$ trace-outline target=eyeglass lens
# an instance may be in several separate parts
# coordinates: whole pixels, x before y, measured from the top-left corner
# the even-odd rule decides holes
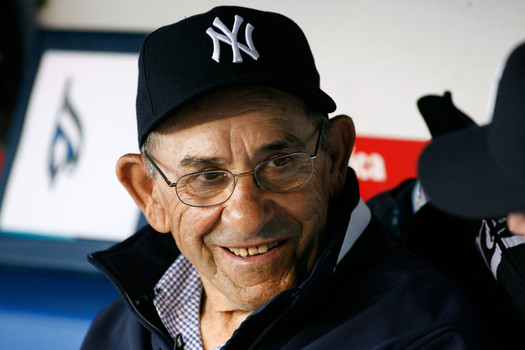
[[[254,171],[238,175],[235,175],[228,171],[222,170],[207,171],[203,172],[185,175],[178,180],[176,187],[177,194],[180,200],[184,203],[191,206],[211,206],[223,203],[232,195],[235,185],[236,177],[250,174],[254,174],[256,181],[260,187],[270,192],[280,193],[292,190],[307,182],[311,177],[313,173],[313,164],[312,157],[306,153],[298,152],[269,159],[259,164]]]

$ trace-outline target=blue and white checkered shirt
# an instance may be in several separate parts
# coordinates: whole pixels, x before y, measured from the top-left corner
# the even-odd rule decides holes
[[[155,296],[154,303],[161,319],[173,339],[177,339],[177,336],[182,336],[185,350],[203,350],[200,334],[200,303],[203,290],[201,281],[197,271],[193,265],[181,254],[174,262],[159,281],[155,287]]]

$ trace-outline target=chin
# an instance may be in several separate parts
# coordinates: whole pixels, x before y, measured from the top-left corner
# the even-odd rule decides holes
[[[258,286],[255,291],[252,287],[247,290],[242,290],[238,293],[234,295],[235,301],[234,303],[241,309],[247,311],[254,311],[263,305],[276,295],[282,292],[291,288],[295,287],[296,283],[289,283],[284,286]]]

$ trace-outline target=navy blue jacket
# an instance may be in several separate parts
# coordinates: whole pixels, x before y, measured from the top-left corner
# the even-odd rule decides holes
[[[338,257],[352,210],[359,201],[356,177],[351,171],[342,201],[332,208],[327,232],[331,238],[308,279],[298,287],[280,293],[245,320],[226,344],[225,349],[483,349],[477,324],[469,304],[453,283],[429,265],[402,248],[387,244],[378,221],[373,218],[348,253],[337,263]],[[161,235],[148,226],[130,238],[108,250],[90,255],[90,260],[110,278],[122,296],[96,316],[82,346],[82,350],[95,349],[141,349],[182,349],[184,339],[173,340],[163,325],[153,305],[154,286],[179,253],[170,234]]]

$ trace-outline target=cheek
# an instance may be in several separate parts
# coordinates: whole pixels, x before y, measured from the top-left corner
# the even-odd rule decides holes
[[[321,225],[324,225],[326,219],[327,209],[329,201],[329,194],[328,183],[322,179],[319,175],[315,176],[305,185],[304,192],[296,201],[295,206],[294,206],[306,222],[314,221]]]
[[[323,182],[312,179],[305,187],[303,191],[295,196],[285,204],[287,206],[289,215],[302,224],[302,234],[298,243],[297,254],[301,261],[306,261],[308,271],[313,266],[323,242],[322,241],[327,218],[328,194]]]
[[[317,191],[307,191],[304,195],[300,195],[290,200],[287,206],[289,208],[288,212],[297,220],[305,224],[305,225],[309,225],[309,223],[319,221],[323,214],[325,210],[326,197],[324,196],[316,190]]]
[[[197,236],[206,231],[208,226],[211,226],[217,215],[216,210],[211,210],[214,208],[197,208],[188,206],[182,203],[178,198],[175,191],[163,192],[161,194],[161,200],[169,223],[170,229],[178,245],[180,238]]]
[[[203,241],[205,234],[210,231],[217,221],[219,214],[219,210],[212,208],[195,208],[186,206],[180,202],[180,205],[171,212],[170,226],[172,234],[179,249],[190,261],[195,261],[195,258],[200,259],[205,255],[209,255]]]

